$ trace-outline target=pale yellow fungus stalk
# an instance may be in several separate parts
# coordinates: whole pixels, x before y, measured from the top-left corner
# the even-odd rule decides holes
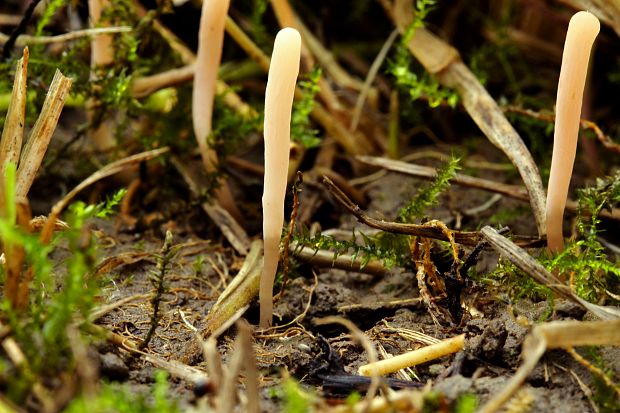
[[[91,43],[91,68],[94,69],[98,67],[105,66],[112,64],[114,60],[114,51],[112,41],[112,36],[108,34],[93,36]],[[114,147],[115,141],[111,130],[112,126],[110,121],[106,119],[102,121],[100,125],[91,131],[91,136],[93,143],[97,150],[101,151],[105,151]],[[100,21],[102,12],[105,8],[109,8],[110,4],[109,0],[88,0],[90,24],[93,28],[98,25]],[[94,109],[99,103],[95,99],[91,99],[87,105],[87,116],[91,122],[94,118]]]
[[[575,157],[585,83],[589,58],[594,41],[600,29],[600,24],[597,18],[589,12],[582,11],[577,13],[571,18],[567,32],[562,61],[557,94],[553,152],[548,187],[546,209],[547,235],[548,249],[554,252],[561,251],[564,247],[562,228],[563,218]]]
[[[218,161],[217,155],[213,149],[209,147],[207,140],[212,131],[212,120],[218,68],[220,66],[224,35],[224,28],[230,0],[203,0],[198,39],[198,47],[195,64],[192,103],[192,118],[194,131],[198,144],[205,168],[209,172],[213,172],[217,169]]]
[[[260,304],[260,326],[264,328],[271,325],[273,303],[272,298],[274,281],[279,259],[279,244],[284,218],[284,204],[290,148],[290,131],[291,113],[296,81],[299,72],[301,43],[301,38],[296,29],[284,28],[276,36],[268,77],[265,95],[265,116],[264,123],[265,157],[264,189],[262,202],[263,210],[264,266],[261,276],[259,296]]]
[[[192,118],[194,131],[205,170],[209,173],[213,173],[217,171],[219,160],[216,152],[209,144],[208,139],[212,132],[212,122],[214,103],[217,85],[217,73],[220,65],[224,38],[224,31],[230,0],[203,0],[198,38],[198,47],[194,69],[194,79],[192,101]],[[241,220],[241,215],[233,198],[230,188],[225,180],[220,179],[214,194],[220,205],[230,213],[237,221]]]

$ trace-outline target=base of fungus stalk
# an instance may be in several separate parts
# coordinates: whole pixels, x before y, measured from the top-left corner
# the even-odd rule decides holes
[[[558,253],[564,249],[564,243],[562,227],[563,221],[563,214],[561,213],[557,214],[549,213],[547,215],[547,246],[549,251],[553,253]]]
[[[279,237],[276,242],[269,242],[269,240],[265,240],[264,245],[264,259],[263,270],[260,281],[259,297],[260,311],[259,326],[262,328],[266,328],[271,327],[272,323],[273,305],[273,286],[276,272],[278,267],[280,250],[279,247]]]

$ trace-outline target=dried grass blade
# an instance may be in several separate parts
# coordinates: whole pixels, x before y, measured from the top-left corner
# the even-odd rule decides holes
[[[418,28],[408,46],[409,50],[428,72],[436,76],[442,85],[457,90],[468,113],[490,142],[502,150],[517,168],[528,191],[531,206],[540,236],[546,233],[546,225],[545,212],[546,198],[537,166],[521,138],[508,121],[495,101],[481,84],[476,77],[462,61],[457,50],[424,28]],[[397,0],[393,3],[388,0],[380,0],[401,33],[406,31],[413,17],[412,2],[405,0]]]
[[[55,74],[40,114],[30,134],[23,151],[17,172],[16,189],[16,198],[26,197],[36,175],[51,139],[70,89],[72,82],[71,78],[65,77],[58,69]]]
[[[615,307],[595,305],[584,300],[575,294],[568,286],[563,283],[535,259],[524,250],[489,226],[485,226],[480,232],[487,241],[499,252],[502,257],[506,258],[531,277],[538,282],[549,288],[558,295],[574,302],[603,320],[612,320],[620,318],[620,309]]]
[[[28,48],[26,47],[23,52],[23,57],[18,60],[11,98],[7,113],[0,143],[0,173],[3,173],[8,162],[13,162],[16,166],[19,161],[25,124],[25,113],[27,97],[26,93],[27,89],[27,71],[29,56]]]

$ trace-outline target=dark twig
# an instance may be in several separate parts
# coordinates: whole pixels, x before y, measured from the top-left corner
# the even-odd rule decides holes
[[[293,207],[290,216],[290,220],[288,228],[288,231],[283,243],[282,262],[282,268],[283,276],[280,291],[274,299],[275,302],[282,298],[288,280],[289,264],[288,255],[289,257],[289,248],[292,236],[295,226],[298,214],[300,202],[299,201],[299,194],[301,191],[301,186],[303,183],[303,174],[297,170],[296,179],[292,189],[293,195]]]
[[[611,137],[605,134],[595,122],[585,119],[580,119],[580,127],[585,130],[590,130],[594,133],[601,144],[607,149],[617,154],[620,154],[620,144],[614,142]],[[548,113],[538,112],[528,109],[521,108],[513,106],[508,106],[503,108],[502,109],[506,112],[511,112],[526,116],[549,123],[554,123],[555,119],[555,115],[552,113]]]
[[[8,59],[11,51],[16,41],[18,36],[23,33],[33,14],[36,7],[41,0],[32,0],[30,4],[26,10],[18,26],[16,26],[9,36],[8,40],[4,45],[2,53],[4,58]]]
[[[335,197],[337,201],[356,217],[360,223],[361,222],[373,228],[388,232],[407,235],[412,235],[441,240],[450,241],[445,233],[439,226],[435,226],[431,223],[425,224],[405,224],[374,219],[366,214],[359,206],[355,204],[327,177],[323,176],[322,182],[329,192]],[[473,246],[477,245],[483,238],[479,232],[451,231],[455,242],[459,244]],[[544,241],[534,237],[526,236],[514,236],[513,238],[517,244],[523,247],[535,247],[543,245]]]
[[[164,283],[168,265],[172,257],[175,253],[177,249],[172,249],[173,234],[167,230],[164,242],[159,255],[157,257],[157,261],[156,272],[151,275],[151,280],[155,287],[156,291],[151,301],[153,311],[151,318],[150,328],[145,338],[139,346],[139,350],[142,350],[147,347],[159,323],[159,309],[162,297],[165,291],[165,283]]]

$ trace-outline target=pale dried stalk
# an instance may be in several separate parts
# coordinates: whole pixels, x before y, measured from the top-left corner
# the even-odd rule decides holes
[[[588,345],[620,345],[620,319],[612,321],[555,321],[535,326],[525,339],[523,345],[522,356],[523,362],[515,374],[501,391],[497,394],[480,409],[478,413],[493,413],[498,411],[510,398],[514,394],[527,378],[547,349],[560,348]]]
[[[22,147],[25,122],[25,114],[27,99],[27,71],[29,54],[27,46],[23,52],[23,57],[18,60],[11,97],[0,142],[0,216],[5,217],[6,199],[4,185],[5,168],[10,161],[17,168]]]
[[[303,39],[310,50],[324,69],[339,86],[356,90],[361,90],[364,84],[358,79],[353,77],[346,71],[342,68],[334,57],[330,50],[324,47],[323,45],[303,23],[299,18],[296,20],[298,29],[302,35]]]
[[[465,333],[461,335],[444,340],[437,343],[408,352],[386,359],[360,366],[358,370],[360,375],[369,376],[374,372],[380,375],[384,375],[392,373],[407,367],[411,367],[449,355],[461,351],[464,345],[465,337]]]
[[[524,187],[517,185],[512,185],[456,173],[451,181],[452,183],[482,190],[498,193],[511,198],[522,200],[529,200],[527,192]],[[395,160],[385,158],[368,156],[357,156],[356,159],[366,164],[380,167],[387,170],[429,179],[434,179],[438,176],[436,168]]]
[[[507,259],[535,280],[552,290],[556,294],[564,298],[574,302],[583,308],[591,312],[596,316],[604,320],[612,320],[620,318],[620,309],[609,306],[602,306],[590,303],[577,296],[570,288],[551,273],[535,259],[524,250],[500,234],[490,226],[485,226],[480,232],[483,236],[503,258]]]
[[[43,107],[35,124],[23,149],[17,173],[16,182],[16,198],[26,198],[26,197],[42,161],[57,124],[60,115],[72,84],[72,80],[57,70],[55,74],[46,97]]]
[[[480,83],[476,77],[461,60],[457,50],[423,28],[418,28],[408,46],[410,51],[421,63],[429,73],[436,75],[439,82],[443,85],[457,90],[462,100],[463,105],[474,121],[485,135],[492,143],[503,151],[517,168],[529,193],[532,209],[537,225],[538,231],[541,236],[546,233],[545,206],[545,194],[538,169],[529,151],[518,134],[507,120],[497,104]],[[393,2],[385,0],[380,1],[402,34],[403,34],[412,18],[412,6],[410,1],[404,0],[397,0]]]
[[[335,257],[334,251],[318,250],[308,246],[301,246],[295,242],[290,245],[289,250],[296,258],[304,262],[308,262],[317,267],[336,268],[348,271],[352,271],[383,276],[389,271],[379,260],[373,259],[366,263],[363,263],[361,257],[355,257],[349,254],[341,254]]]
[[[457,172],[451,182],[455,184],[501,194],[504,196],[523,201],[529,201],[529,196],[525,187],[518,185],[512,185],[458,173]],[[397,172],[413,176],[431,179],[435,179],[437,175],[435,168],[401,161],[378,157],[360,155],[355,158],[366,164],[380,167],[386,170]],[[620,221],[620,209],[616,208],[602,210],[599,215],[605,218]],[[566,209],[576,214],[578,207],[578,202],[571,199],[567,200]]]
[[[258,240],[253,242],[250,251],[247,255],[241,268],[232,281],[220,295],[217,301],[210,310],[206,320],[207,326],[201,333],[203,337],[209,337],[230,319],[239,309],[244,308],[252,302],[258,293],[259,289],[260,278],[263,266],[262,247],[262,242]]]
[[[4,176],[4,170],[8,162],[12,162],[16,166],[18,164],[22,146],[25,123],[25,119],[27,82],[27,73],[29,54],[27,46],[23,51],[23,57],[18,60],[16,72],[12,91],[11,100],[7,112],[0,142],[0,176]]]
[[[394,30],[388,37],[381,49],[375,58],[369,70],[359,95],[356,101],[349,130],[356,131],[364,105],[364,104],[371,89],[371,86],[375,79],[392,45],[398,34],[398,30]]]
[[[15,44],[18,47],[24,47],[28,45],[38,45],[60,43],[71,41],[84,37],[94,37],[102,35],[106,35],[130,32],[134,29],[128,26],[119,26],[117,27],[104,27],[84,29],[53,36],[41,36],[21,35],[17,37]],[[0,33],[0,46],[8,41],[9,36],[2,33]]]
[[[173,86],[192,80],[194,77],[194,65],[191,64],[183,67],[173,69],[153,75],[138,78],[133,81],[131,87],[131,92],[133,97],[140,98],[147,96],[163,88]]]

